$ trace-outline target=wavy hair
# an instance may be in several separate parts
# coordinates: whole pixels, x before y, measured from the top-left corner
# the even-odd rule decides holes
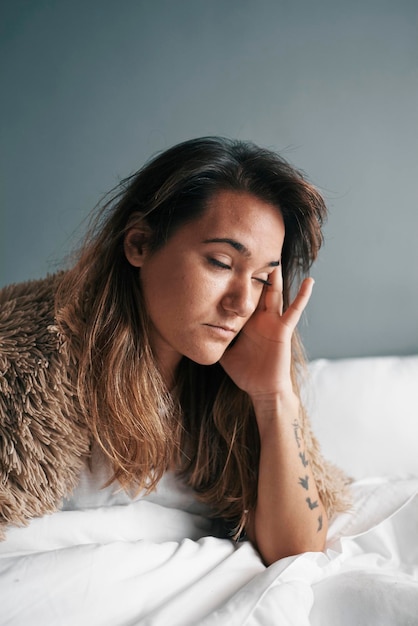
[[[277,207],[284,219],[285,235],[282,257],[284,309],[289,305],[292,289],[308,271],[322,243],[321,227],[326,214],[323,198],[303,174],[274,152],[246,142],[216,137],[205,137],[183,142],[158,155],[132,176],[122,181],[94,218],[72,268],[64,273],[56,298],[56,316],[62,331],[66,336],[77,368],[76,388],[79,402],[93,436],[109,460],[113,475],[125,488],[152,490],[166,470],[174,465],[183,478],[195,491],[200,500],[209,504],[217,515],[243,529],[246,515],[256,504],[259,451],[259,438],[253,409],[248,396],[235,386],[219,365],[201,366],[185,358],[180,362],[175,393],[171,394],[164,384],[149,342],[149,322],[137,270],[125,258],[123,243],[127,230],[137,224],[145,224],[151,233],[151,251],[161,248],[178,228],[202,215],[212,195],[221,190],[234,190],[249,193]],[[297,393],[297,369],[303,362],[303,353],[296,333],[293,340],[292,376]]]

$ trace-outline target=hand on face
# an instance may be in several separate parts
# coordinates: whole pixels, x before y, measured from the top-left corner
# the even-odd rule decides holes
[[[312,292],[314,281],[310,278],[304,280],[297,295],[286,311],[283,314],[282,277],[279,267],[270,276],[271,285],[265,287],[261,298],[258,307],[242,329],[235,343],[226,350],[220,362],[226,372],[239,388],[245,391],[252,397],[288,393],[293,389],[290,376],[291,362],[291,338],[298,322],[310,298]]]

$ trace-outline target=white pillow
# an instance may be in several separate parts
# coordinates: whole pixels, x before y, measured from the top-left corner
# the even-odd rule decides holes
[[[405,357],[382,357],[343,359],[334,361],[322,359],[311,362],[309,366],[310,375],[304,390],[305,403],[310,414],[314,431],[321,444],[324,457],[338,465],[355,479],[371,476],[401,476],[418,475],[418,356]]]

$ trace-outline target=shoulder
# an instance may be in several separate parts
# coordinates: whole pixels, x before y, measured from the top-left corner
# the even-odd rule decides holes
[[[72,380],[72,364],[67,354],[65,342],[55,323],[54,308],[55,292],[63,274],[55,274],[44,279],[8,286],[0,291],[0,435],[3,452],[0,467],[0,526],[9,523],[19,524],[32,517],[54,510],[62,498],[76,484],[83,457],[88,451],[89,439],[77,403]]]

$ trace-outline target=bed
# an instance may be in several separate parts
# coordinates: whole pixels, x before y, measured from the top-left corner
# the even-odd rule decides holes
[[[155,626],[228,626],[310,625],[317,626],[402,626],[418,624],[418,467],[417,442],[418,418],[418,356],[311,361],[304,396],[325,456],[339,465],[352,477],[353,508],[331,520],[325,551],[285,558],[266,568],[248,541],[236,543],[213,535],[203,511],[195,509],[189,494],[172,488],[172,476],[168,475],[156,495],[131,501],[102,491],[101,502],[90,503],[87,490],[67,502],[59,512],[33,521],[26,528],[11,528],[0,546],[0,625],[126,626],[136,624]]]

